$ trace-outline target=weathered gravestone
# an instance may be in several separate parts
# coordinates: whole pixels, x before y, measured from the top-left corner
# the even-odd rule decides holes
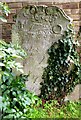
[[[62,35],[67,28],[71,20],[61,9],[55,6],[50,7],[44,6],[28,6],[24,8],[17,14],[16,18],[16,22],[14,26],[13,24],[12,33],[12,38],[13,42],[17,42],[21,44],[23,48],[27,51],[28,56],[26,60],[23,62],[25,74],[29,74],[29,80],[30,81],[26,82],[27,86],[27,89],[36,93],[37,94],[41,93],[40,92],[39,87],[40,89],[40,83],[42,80],[43,71],[46,66],[47,66],[47,62],[48,56],[47,51],[54,42],[58,41],[59,37],[60,39]]]

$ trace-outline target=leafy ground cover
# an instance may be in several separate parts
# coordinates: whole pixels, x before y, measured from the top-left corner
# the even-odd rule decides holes
[[[60,104],[56,101],[52,100],[47,100],[49,101],[42,100],[38,97],[32,93],[28,92],[25,85],[25,80],[29,79],[28,78],[28,75],[24,75],[22,70],[22,66],[18,63],[15,61],[15,57],[16,58],[20,59],[26,56],[25,52],[20,48],[22,47],[11,45],[13,44],[6,44],[5,42],[1,41],[0,42],[0,84],[2,93],[0,97],[0,109],[2,113],[2,120],[5,118],[11,119],[20,118],[40,118],[80,118],[80,109],[81,103],[80,101],[76,102],[73,102],[69,101],[66,103]],[[21,74],[18,76],[16,76],[13,70],[13,67],[17,72],[18,70],[23,74]]]
[[[53,101],[46,102],[42,108],[42,104],[41,101],[37,102],[39,103],[35,105],[30,108],[33,108],[29,114],[25,114],[24,116],[28,118],[76,118],[81,119],[80,112],[81,108],[80,110],[81,104],[81,102],[79,101],[75,102],[69,101],[63,105],[61,106],[59,105],[57,101],[51,100]]]
[[[29,110],[30,104],[31,104],[36,100],[36,96],[32,93],[29,92],[26,88],[25,81],[27,80],[28,76],[29,75],[24,75],[23,72],[24,72],[22,68],[23,67],[20,62],[15,61],[17,60],[19,61],[24,59],[25,56],[26,58],[26,54],[22,48],[17,45],[17,46],[10,44],[5,43],[4,41],[0,41],[0,87],[1,85],[0,89],[1,93],[0,94],[0,109],[2,113],[1,117],[3,118],[1,119],[6,118],[21,118],[25,112]],[[18,76],[17,73],[19,70],[20,74]],[[28,107],[28,109],[25,108]]]

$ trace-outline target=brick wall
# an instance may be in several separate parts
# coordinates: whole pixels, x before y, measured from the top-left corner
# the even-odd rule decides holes
[[[8,0],[8,3],[7,3],[9,6],[11,12],[7,18],[8,22],[5,24],[6,23],[1,24],[0,22],[0,38],[1,36],[1,31],[2,33],[2,38],[6,40],[4,41],[10,42],[11,40],[11,34],[12,24],[14,24],[13,17],[13,16],[19,12],[20,10],[21,9],[26,6],[29,5],[43,5],[52,6],[54,5],[59,7],[63,9],[66,13],[68,15],[72,18],[73,18],[74,28],[76,32],[77,37],[78,35],[79,29],[81,25],[81,2],[68,2],[64,3],[50,2],[11,2]],[[81,40],[79,39],[80,44],[81,44]],[[79,48],[79,51],[81,51],[81,48]]]
[[[48,1],[53,2],[57,2],[58,1],[58,3],[62,3],[71,2],[80,2],[80,0],[44,0],[40,0],[40,2],[50,2]],[[0,1],[5,2],[21,2],[19,1],[23,2],[21,1],[26,2],[39,2],[39,0],[0,0]]]

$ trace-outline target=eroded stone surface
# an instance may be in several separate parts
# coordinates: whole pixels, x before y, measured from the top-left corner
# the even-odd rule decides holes
[[[66,97],[68,99],[72,101],[76,101],[80,99],[81,101],[81,84],[80,84],[76,85],[76,86],[74,90],[71,94]]]
[[[70,18],[66,16],[64,12],[60,9],[59,8],[54,6],[50,7],[42,6],[28,6],[24,8],[23,8],[19,13],[16,18],[16,22],[14,26],[13,24],[12,37],[12,38],[15,43],[17,42],[21,44],[23,48],[27,51],[28,56],[26,60],[23,62],[25,74],[29,74],[29,80],[30,81],[26,82],[27,86],[27,90],[28,89],[36,93],[37,94],[41,93],[40,92],[39,87],[40,89],[40,83],[42,80],[43,71],[44,69],[47,65],[47,60],[48,58],[47,51],[51,45],[55,42],[57,42],[60,37],[61,39],[61,37],[63,33],[66,29],[68,25],[70,22]]]

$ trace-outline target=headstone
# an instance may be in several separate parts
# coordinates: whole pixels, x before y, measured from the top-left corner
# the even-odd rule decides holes
[[[16,15],[16,21],[15,25],[12,26],[12,40],[14,43],[18,43],[17,42],[22,45],[22,46],[27,52],[28,56],[23,63],[24,67],[24,70],[26,74],[29,74],[29,79],[26,83],[27,85],[27,89],[36,93],[37,95],[40,94],[40,82],[42,81],[42,77],[44,69],[47,65],[47,61],[48,57],[47,51],[54,42],[58,42],[58,41],[62,36],[62,35],[67,28],[71,21],[71,19],[65,14],[63,10],[55,6],[49,6],[51,7],[43,6],[28,6],[24,8]]]

